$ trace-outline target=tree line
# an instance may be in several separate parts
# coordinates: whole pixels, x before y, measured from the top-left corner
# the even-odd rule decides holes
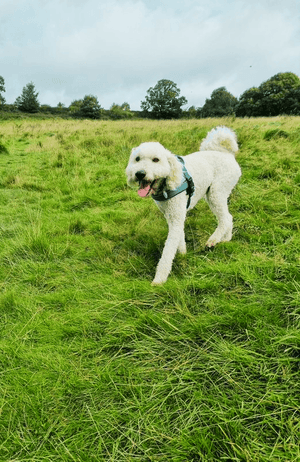
[[[2,93],[5,92],[4,81],[3,77],[0,76],[0,110],[12,113],[21,112],[29,114],[44,113],[66,117],[83,118],[98,119],[107,117],[113,119],[130,118],[134,116],[134,115],[130,109],[130,105],[126,102],[120,105],[113,103],[108,111],[103,109],[99,103],[97,96],[91,95],[85,95],[84,98],[72,101],[69,107],[67,107],[62,103],[60,101],[56,107],[52,107],[46,104],[41,105],[38,99],[38,93],[33,82],[28,83],[25,87],[23,87],[22,93],[13,104],[7,104]]]
[[[298,76],[292,73],[289,72],[285,73],[278,73],[263,83],[258,87],[253,87],[247,90],[237,99],[223,87],[213,91],[210,99],[206,99],[204,106],[196,111],[200,117],[219,117],[223,115],[235,114],[238,117],[264,117],[282,115],[300,115],[300,80]]]
[[[129,103],[124,103],[120,105],[114,103],[109,110],[103,109],[100,105],[97,97],[93,95],[86,95],[83,99],[74,100],[68,108],[60,102],[55,108],[48,105],[41,105],[38,100],[38,95],[32,82],[28,83],[23,89],[22,93],[16,100],[14,104],[6,104],[3,94],[5,87],[4,79],[0,75],[0,107],[1,111],[33,113],[42,112],[55,115],[94,119],[109,118],[115,119],[130,118],[136,116],[157,119],[170,119],[183,117],[194,118],[220,117],[232,115],[239,117],[264,117],[282,115],[300,115],[300,80],[298,76],[290,72],[276,74],[258,87],[253,87],[247,90],[238,98],[227,91],[225,87],[221,87],[213,91],[210,97],[206,99],[203,106],[197,108],[193,106],[185,110],[181,108],[187,104],[187,100],[184,96],[180,96],[180,90],[174,81],[163,79],[158,81],[156,85],[148,89],[145,98],[141,103],[141,111],[131,111]]]

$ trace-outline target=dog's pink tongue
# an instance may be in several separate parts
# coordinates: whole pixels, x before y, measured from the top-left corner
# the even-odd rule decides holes
[[[139,196],[141,197],[145,197],[149,194],[150,190],[150,185],[145,186],[147,187],[142,188],[141,187],[138,191]]]

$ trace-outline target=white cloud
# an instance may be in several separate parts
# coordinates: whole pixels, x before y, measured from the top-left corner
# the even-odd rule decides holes
[[[273,0],[256,0],[251,3],[233,0],[212,0],[208,3],[200,0],[147,0],[88,0],[84,2],[77,0],[2,0],[0,26],[0,73],[5,79],[7,101],[12,103],[29,81],[34,81],[41,102],[55,105],[60,101],[66,104],[87,94],[97,95],[101,105],[107,109],[114,102],[121,104],[125,100],[135,109],[139,109],[141,100],[145,97],[147,89],[163,78],[172,79],[188,99],[190,105],[201,106],[214,89],[224,86],[236,96],[252,86],[257,85],[279,72],[291,71],[300,74],[299,14],[296,0],[286,0],[283,4]]]

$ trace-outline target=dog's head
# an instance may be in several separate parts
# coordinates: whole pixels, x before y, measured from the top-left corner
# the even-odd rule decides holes
[[[129,186],[134,187],[138,186],[138,193],[141,197],[145,197],[155,193],[159,188],[163,180],[166,179],[166,187],[171,190],[174,189],[180,185],[182,180],[182,170],[181,165],[173,154],[157,142],[146,142],[137,147],[132,150],[126,170],[127,180]]]

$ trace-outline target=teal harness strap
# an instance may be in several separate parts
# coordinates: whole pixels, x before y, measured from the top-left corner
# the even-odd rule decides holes
[[[184,191],[186,191],[187,196],[188,194],[187,209],[190,205],[190,201],[195,189],[193,180],[185,166],[184,160],[181,156],[177,156],[178,160],[184,165],[182,167],[184,179],[180,186],[173,190],[163,190],[166,184],[166,180],[164,180],[162,186],[161,191],[156,194],[152,194],[152,198],[157,201],[166,201],[179,194]]]

